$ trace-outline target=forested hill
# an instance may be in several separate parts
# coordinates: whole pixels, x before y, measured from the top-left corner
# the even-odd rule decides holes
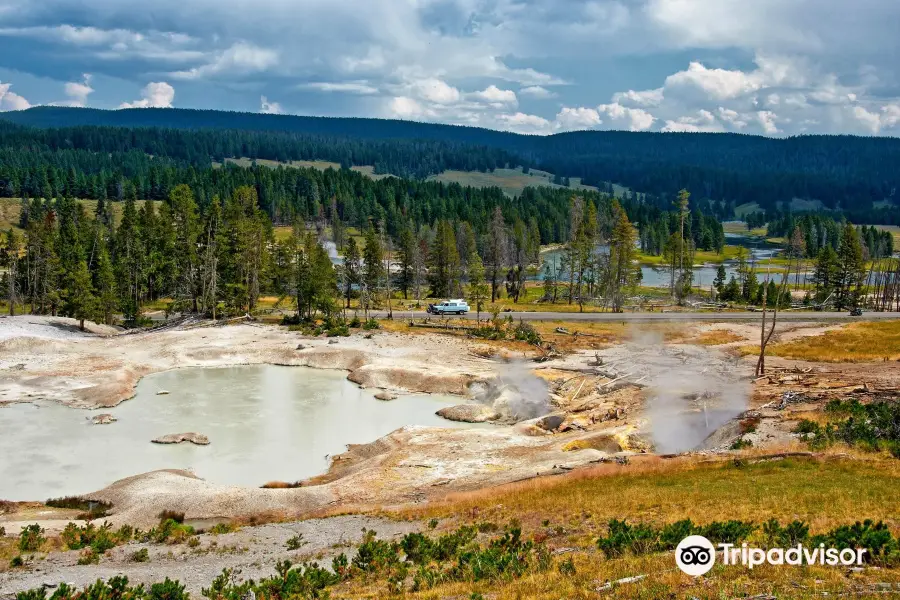
[[[663,198],[672,198],[684,187],[696,197],[737,206],[755,201],[764,210],[796,198],[821,201],[825,207],[870,212],[887,200],[893,213],[900,202],[900,139],[845,136],[805,136],[782,139],[733,134],[601,132],[591,131],[565,133],[549,136],[530,136],[470,127],[375,119],[310,117],[173,109],[134,109],[115,111],[53,107],[38,107],[24,111],[0,114],[1,118],[30,128],[8,128],[0,146],[7,148],[24,145],[51,151],[74,149],[99,152],[138,150],[196,164],[229,155],[280,160],[320,158],[352,165],[375,164],[376,171],[420,178],[444,169],[489,170],[508,163],[544,169],[565,177],[581,177],[584,183],[597,185],[612,182]],[[150,128],[140,134],[135,128]]]

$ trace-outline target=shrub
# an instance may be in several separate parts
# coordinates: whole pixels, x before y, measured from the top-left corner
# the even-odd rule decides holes
[[[195,533],[193,527],[179,523],[169,517],[161,522],[159,526],[150,530],[142,537],[142,541],[148,541],[158,543],[179,543],[184,541]]]
[[[157,516],[160,520],[162,522],[170,519],[176,523],[183,524],[185,516],[185,513],[183,512],[168,510],[162,510]]]
[[[373,318],[370,318],[364,323],[362,328],[367,331],[372,330],[377,330],[381,328],[381,327],[377,320]]]
[[[731,444],[730,449],[733,450],[740,450],[744,449],[751,448],[753,445],[752,441],[742,438],[738,438]]]
[[[44,536],[45,530],[36,523],[22,528],[18,545],[19,550],[23,552],[31,552],[38,551],[42,545],[47,541]]]
[[[357,554],[352,561],[352,568],[365,573],[371,573],[384,570],[388,567],[399,563],[398,549],[399,545],[376,539],[376,531],[363,528],[363,540],[357,550]]]
[[[849,525],[840,526],[824,534],[813,536],[810,540],[810,545],[817,546],[824,543],[826,547],[833,547],[839,549],[846,549],[865,548],[869,550],[863,557],[865,562],[874,563],[889,566],[900,564],[900,541],[893,537],[887,525],[880,521],[876,524],[871,520],[866,520],[862,522],[857,521],[854,525]]]
[[[348,326],[344,324],[336,325],[329,328],[325,330],[326,337],[348,337],[350,333]]]
[[[133,562],[147,562],[150,560],[148,548],[142,548],[132,553],[129,558]]]
[[[94,551],[93,548],[86,548],[79,557],[77,563],[79,565],[83,565],[98,564],[99,560],[100,554]]]
[[[354,315],[352,319],[350,320],[349,325],[350,328],[360,328],[361,326],[361,321],[358,315]]]
[[[657,529],[648,524],[631,525],[624,520],[613,519],[609,522],[608,536],[597,539],[597,546],[609,558],[616,558],[622,556],[628,551],[636,555],[673,550],[681,540],[690,535],[702,535],[715,544],[726,543],[736,544],[748,537],[756,528],[753,523],[734,520],[719,522],[712,522],[704,526],[697,526],[690,520],[684,520],[669,524]]]
[[[10,567],[15,568],[21,567],[25,565],[24,561],[23,556],[19,555],[14,557],[13,557],[10,562]]]
[[[802,419],[793,430],[793,433],[803,435],[819,435],[821,428],[819,424],[808,419]]]
[[[238,530],[237,524],[230,523],[219,523],[210,528],[209,533],[216,535],[231,533]]]
[[[780,524],[776,519],[771,519],[762,525],[762,530],[769,547],[777,547],[784,548],[796,546],[798,544],[806,541],[809,536],[809,526],[802,521],[796,520],[783,527]]]
[[[150,588],[148,596],[149,600],[189,600],[189,595],[185,591],[185,586],[176,581],[172,581],[167,577],[163,583],[154,583]]]
[[[522,321],[520,321],[513,330],[513,336],[515,340],[524,341],[530,344],[539,345],[542,343],[542,338],[535,328],[529,323]]]
[[[286,540],[286,547],[290,550],[298,550],[308,543],[308,542],[304,540],[302,534],[298,534]]]
[[[560,562],[558,569],[560,573],[565,576],[574,576],[576,573],[576,568],[573,559],[570,557]]]
[[[838,441],[872,451],[887,451],[896,457],[900,457],[900,401],[895,399],[863,404],[856,399],[844,400],[835,399],[829,402],[825,408],[825,412],[831,420],[825,427],[803,420],[794,431],[803,434],[807,442],[813,447],[824,447]]]
[[[349,562],[345,554],[342,553],[332,559],[332,571],[342,580],[349,578],[350,574]]]

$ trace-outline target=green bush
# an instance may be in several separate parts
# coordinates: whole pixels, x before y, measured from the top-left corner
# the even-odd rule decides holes
[[[189,594],[185,592],[185,586],[176,581],[172,581],[167,577],[163,583],[155,583],[151,585],[148,596],[149,600],[189,600]]]
[[[148,548],[142,548],[137,550],[130,555],[130,560],[133,562],[147,562],[150,560]]]
[[[752,441],[745,439],[741,437],[735,440],[730,446],[730,450],[740,450],[744,449],[751,448],[753,445]]]
[[[766,538],[766,542],[769,547],[782,548],[793,547],[800,543],[806,541],[809,536],[809,526],[802,521],[796,520],[782,527],[776,519],[771,519],[762,525],[762,531]]]
[[[357,549],[357,553],[351,562],[353,569],[366,573],[379,572],[399,563],[399,545],[376,539],[376,531],[363,529],[363,541]]]
[[[85,565],[98,564],[99,562],[100,554],[89,547],[84,550],[79,557],[77,561],[77,565]]]
[[[753,523],[734,520],[719,522],[712,522],[703,526],[696,525],[689,519],[666,525],[658,529],[648,524],[631,525],[624,520],[612,519],[609,523],[607,536],[598,538],[597,545],[607,558],[616,558],[622,556],[627,552],[637,555],[673,550],[681,540],[690,535],[701,535],[707,538],[714,544],[723,543],[737,544],[747,538],[756,528]]]
[[[893,537],[887,525],[880,521],[876,524],[870,519],[850,525],[840,526],[824,534],[810,537],[810,546],[817,546],[824,543],[826,547],[833,547],[839,549],[846,549],[865,548],[869,551],[863,557],[865,562],[888,566],[894,566],[900,563],[900,540]]]
[[[807,435],[812,435],[814,436],[819,434],[821,429],[818,423],[815,422],[808,419],[802,419],[793,430],[793,433],[806,436]]]
[[[238,528],[235,524],[231,523],[218,523],[209,529],[209,533],[216,535],[231,533],[237,530]]]
[[[39,550],[42,545],[47,541],[44,535],[45,531],[38,523],[26,526],[21,530],[18,547],[21,552],[34,552]]]
[[[184,541],[195,534],[193,527],[179,523],[169,517],[161,522],[159,526],[150,530],[141,537],[141,541],[159,543],[179,543]]]
[[[99,528],[90,522],[80,527],[70,522],[62,532],[60,537],[69,550],[75,550],[90,547],[97,553],[101,554],[118,545],[130,541],[134,530],[129,526],[124,526],[117,531],[113,533],[111,523],[105,522]]]
[[[540,345],[543,341],[541,336],[531,324],[523,321],[520,321],[513,330],[513,336],[515,340],[526,342],[533,345]]]
[[[805,440],[814,448],[820,448],[838,442],[872,451],[886,451],[900,459],[900,401],[893,399],[863,404],[856,399],[843,400],[835,399],[826,404],[825,411],[831,421],[824,427],[809,421],[801,421],[795,429],[795,433],[802,434]]]
[[[302,534],[298,534],[286,540],[286,547],[290,550],[298,550],[308,543],[308,542],[304,540]]]
[[[362,328],[367,331],[372,330],[377,330],[381,328],[381,327],[377,320],[373,318],[370,318],[364,323]]]

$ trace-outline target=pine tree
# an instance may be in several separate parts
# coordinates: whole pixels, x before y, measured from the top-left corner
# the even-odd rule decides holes
[[[350,237],[347,242],[344,255],[343,272],[344,295],[346,300],[346,307],[350,309],[350,302],[352,289],[354,285],[360,285],[361,266],[360,263],[361,259],[358,246],[355,238]]]
[[[713,282],[713,285],[718,295],[722,296],[725,288],[727,275],[724,265],[719,264],[717,268],[716,276]]]
[[[384,254],[380,239],[374,227],[370,224],[365,235],[365,243],[363,251],[362,298],[367,320],[370,307],[377,304],[383,286],[384,272],[384,266],[383,262]]]
[[[112,262],[106,245],[104,242],[99,249],[94,287],[96,291],[96,315],[104,324],[111,325],[113,321],[113,314],[118,306],[117,284]]]
[[[20,301],[19,296],[19,271],[18,267],[20,258],[21,246],[18,236],[14,229],[10,228],[6,234],[6,243],[0,255],[0,264],[7,269],[6,277],[7,279],[7,300],[9,304],[9,316],[15,316],[16,305]]]
[[[842,310],[848,307],[855,307],[858,303],[862,277],[865,265],[863,257],[862,247],[856,230],[850,222],[847,222],[841,234],[840,243],[837,255],[838,268],[836,286],[836,310]]]
[[[78,320],[80,329],[84,331],[84,321],[93,318],[97,309],[97,303],[86,261],[82,258],[77,260],[72,271],[67,275],[68,283],[66,291],[65,310],[66,314]]]
[[[428,277],[431,288],[430,295],[435,298],[445,298],[456,293],[459,286],[459,274],[460,262],[453,228],[450,222],[443,220],[438,222],[435,232],[435,237],[429,253],[428,272]]]
[[[500,281],[500,275],[506,261],[506,227],[501,209],[499,205],[495,207],[490,223],[486,248],[486,267],[491,286],[491,303],[495,302],[498,296],[498,288]]]
[[[415,236],[412,230],[409,226],[404,226],[401,231],[398,252],[398,257],[400,266],[400,270],[398,280],[398,287],[403,292],[404,299],[408,299],[409,290],[414,286],[414,266],[416,247],[416,241]]]
[[[476,309],[476,320],[480,323],[480,313],[482,310],[485,302],[489,296],[489,288],[485,278],[485,269],[482,261],[477,252],[473,251],[470,255],[468,260],[469,270],[469,301]]]
[[[634,230],[624,210],[618,202],[614,199],[613,204],[614,225],[610,239],[609,262],[609,274],[606,280],[606,295],[612,302],[613,312],[620,312],[624,303],[624,290],[633,285],[635,269],[633,263],[635,248],[635,235]]]

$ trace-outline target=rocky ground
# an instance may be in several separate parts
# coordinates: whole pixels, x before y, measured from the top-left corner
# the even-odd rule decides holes
[[[274,574],[274,565],[283,559],[296,563],[314,559],[321,564],[329,564],[332,557],[344,552],[352,559],[355,545],[362,541],[362,529],[374,530],[379,539],[393,539],[422,528],[420,523],[396,521],[364,516],[351,515],[287,523],[278,523],[243,528],[233,533],[198,535],[199,545],[180,544],[176,545],[132,542],[109,550],[98,565],[77,565],[81,551],[59,551],[39,556],[31,568],[0,570],[0,599],[13,598],[17,591],[43,587],[52,595],[52,588],[63,582],[80,588],[99,579],[106,580],[117,575],[126,575],[131,583],[154,583],[167,577],[179,580],[194,597],[200,597],[201,588],[209,586],[210,582],[226,568],[235,570],[242,579],[260,579]],[[302,535],[302,546],[297,550],[288,549],[287,540]],[[142,549],[147,549],[148,559],[144,562],[135,562],[132,555]]]

